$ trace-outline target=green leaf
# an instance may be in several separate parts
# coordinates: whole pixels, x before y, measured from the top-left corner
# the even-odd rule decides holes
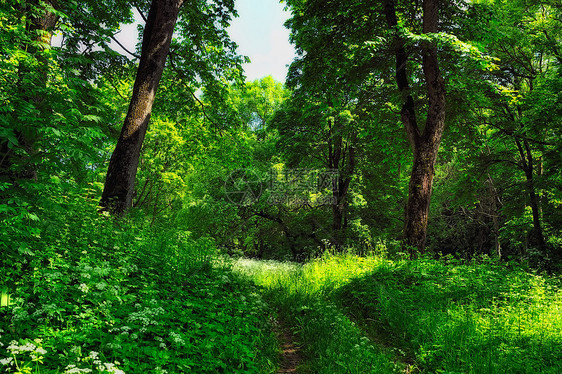
[[[3,288],[0,297],[0,307],[6,307],[10,305],[11,296],[7,293],[8,289],[7,288]]]

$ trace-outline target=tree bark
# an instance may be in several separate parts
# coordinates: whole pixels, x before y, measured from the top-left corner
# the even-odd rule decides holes
[[[126,212],[132,205],[135,179],[142,145],[148,126],[155,96],[165,65],[179,12],[184,0],[153,0],[150,9],[144,32],[141,57],[138,68],[130,104],[118,142],[110,160],[105,185],[100,204],[104,210],[120,215]]]
[[[534,178],[534,161],[528,141],[524,140],[522,142],[516,139],[516,143],[521,157],[522,168],[526,177],[526,185],[529,196],[529,204],[532,210],[533,224],[533,229],[529,239],[529,243],[536,246],[541,250],[545,250],[546,246],[540,218],[540,207],[539,198],[536,193]]]
[[[438,55],[436,46],[425,41],[422,46],[422,62],[429,104],[426,122],[422,133],[418,127],[415,109],[415,103],[410,91],[407,68],[408,56],[405,46],[405,41],[398,33],[398,25],[394,0],[385,0],[385,10],[388,27],[395,31],[396,79],[398,87],[403,97],[401,117],[414,154],[413,166],[409,186],[409,195],[405,215],[404,242],[413,257],[415,248],[422,253],[425,247],[434,172],[434,167],[444,129],[445,117],[445,85],[439,69]],[[439,0],[423,0],[423,34],[434,33],[438,32]]]
[[[494,181],[488,172],[488,178],[487,182],[489,193],[490,205],[490,209],[493,222],[494,238],[494,242],[495,252],[497,257],[501,259],[501,245],[500,236],[499,213],[498,202],[500,202],[498,194],[494,185]],[[488,148],[488,154],[490,151]]]

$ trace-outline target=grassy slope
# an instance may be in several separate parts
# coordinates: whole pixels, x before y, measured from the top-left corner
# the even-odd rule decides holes
[[[142,226],[142,220],[133,219],[116,221],[102,217],[97,213],[95,204],[85,205],[83,197],[58,197],[33,212],[42,219],[26,222],[38,230],[17,233],[13,222],[0,215],[0,241],[3,257],[0,263],[0,291],[11,295],[10,305],[0,307],[0,371],[11,373],[123,373],[268,373],[276,370],[277,344],[269,322],[270,310],[253,285],[233,274],[229,268],[211,266],[213,243],[207,240],[192,241],[186,234],[163,228],[152,230]]]
[[[294,322],[307,349],[308,365],[303,371],[332,373],[357,372],[385,373],[408,368],[418,372],[554,373],[562,372],[562,294],[558,278],[535,274],[512,264],[502,264],[489,260],[468,264],[425,259],[393,262],[375,256],[364,258],[348,255],[328,255],[303,266],[271,262],[263,263],[241,260],[235,269],[248,275],[267,290],[267,298]]]

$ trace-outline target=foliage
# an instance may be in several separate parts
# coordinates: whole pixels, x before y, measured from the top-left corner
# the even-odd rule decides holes
[[[287,262],[240,260],[235,264],[234,269],[265,288],[264,298],[279,310],[279,318],[291,324],[300,339],[299,343],[303,348],[306,362],[297,369],[303,373],[362,373],[366,372],[387,373],[397,372],[389,357],[385,354],[364,335],[351,320],[334,305],[321,297],[322,289],[309,282],[315,275],[319,275],[315,268]],[[341,281],[341,279],[334,279],[327,274],[320,274],[327,283]],[[353,277],[347,273],[344,277]],[[357,272],[361,273],[360,266]]]
[[[138,372],[259,373],[276,372],[278,348],[272,329],[276,319],[293,328],[305,357],[299,370],[312,373],[473,372],[561,372],[562,294],[557,276],[562,262],[561,137],[562,102],[561,7],[552,0],[456,1],[441,5],[441,33],[422,33],[418,2],[397,0],[398,32],[406,50],[416,113],[422,124],[427,107],[420,46],[430,42],[438,46],[439,66],[447,86],[446,131],[435,168],[435,182],[429,221],[428,250],[435,257],[406,261],[399,240],[403,228],[411,154],[400,120],[401,95],[395,90],[394,37],[387,29],[382,3],[363,1],[288,0],[289,26],[298,56],[290,68],[286,86],[268,77],[244,84],[241,65],[247,61],[228,37],[227,26],[236,14],[232,0],[185,1],[142,150],[135,186],[134,209],[118,220],[97,211],[109,156],[126,112],[137,63],[138,46],[127,58],[108,46],[122,24],[133,22],[133,8],[146,15],[151,1],[98,0],[14,1],[0,3],[0,366],[8,373]],[[238,259],[233,263],[229,256],[292,260],[300,263]]]
[[[528,373],[535,372],[554,373],[560,370],[560,353],[557,347],[561,344],[560,328],[562,321],[559,317],[562,304],[560,285],[557,279],[529,272],[515,264],[506,265],[485,258],[481,263],[462,264],[456,261],[423,259],[411,262],[383,262],[369,274],[353,281],[341,288],[336,293],[340,303],[366,330],[370,336],[376,336],[386,344],[398,348],[424,372],[479,372],[500,373],[508,371]]]
[[[9,250],[26,243],[29,249],[25,251],[14,248],[15,256],[3,257],[0,269],[2,282],[0,287],[12,296],[10,305],[1,307],[0,355],[5,372],[136,372],[140,371],[161,372],[193,371],[200,372],[267,372],[275,368],[276,345],[268,321],[270,310],[252,286],[232,274],[227,267],[214,265],[215,244],[209,239],[192,240],[184,231],[164,229],[150,230],[142,219],[132,217],[117,222],[97,214],[95,194],[87,190],[76,190],[63,182],[60,186],[42,192],[50,194],[35,208],[42,221],[30,221],[35,237],[22,237],[19,242],[2,240]],[[12,223],[5,218],[1,220],[2,233],[14,234],[9,229]]]

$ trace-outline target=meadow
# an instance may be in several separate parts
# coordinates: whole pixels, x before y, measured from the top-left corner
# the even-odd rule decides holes
[[[562,371],[562,294],[559,277],[539,274],[516,263],[504,263],[488,258],[482,258],[468,263],[450,258],[441,259],[391,260],[381,253],[361,257],[351,253],[341,254],[328,254],[304,264],[241,259],[234,266],[235,271],[245,275],[263,288],[265,298],[287,320],[295,326],[307,362],[300,368],[303,373],[385,373],[404,372],[435,373],[558,373]]]

